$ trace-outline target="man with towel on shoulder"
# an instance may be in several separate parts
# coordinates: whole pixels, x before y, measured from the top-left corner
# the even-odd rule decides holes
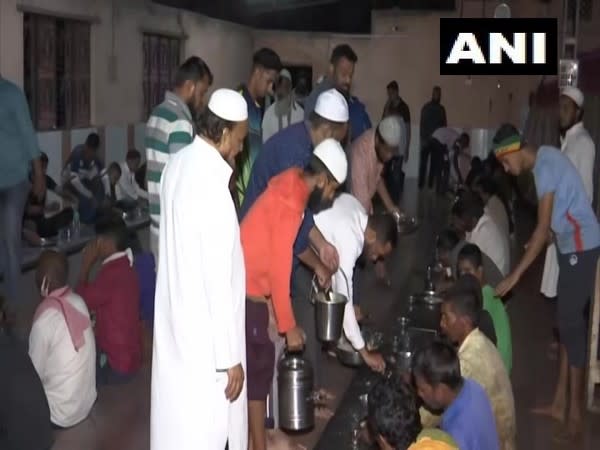
[[[68,286],[68,264],[66,255],[47,249],[40,256],[36,270],[36,283],[39,288],[41,300],[36,310],[29,339],[29,355],[43,385],[50,409],[52,423],[55,427],[66,428],[78,424],[87,417],[97,397],[96,386],[96,345],[89,312],[84,300]]]
[[[229,189],[233,163],[241,150],[248,131],[248,107],[243,97],[233,90],[219,89],[213,93],[198,123],[198,134],[191,144],[171,156],[162,175],[161,192],[160,255],[156,287],[151,402],[151,450],[178,450],[215,449],[247,450],[247,406],[244,376],[246,359],[245,328],[245,270],[236,211]]]

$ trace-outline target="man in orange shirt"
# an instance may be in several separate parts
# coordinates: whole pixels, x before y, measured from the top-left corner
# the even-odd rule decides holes
[[[242,221],[240,228],[246,273],[246,338],[250,441],[252,450],[266,450],[266,438],[264,422],[266,411],[266,400],[271,386],[275,361],[275,348],[268,335],[269,314],[267,302],[272,303],[279,334],[285,335],[287,349],[291,351],[301,350],[305,340],[304,332],[296,323],[292,307],[290,289],[294,242],[303,219],[304,212],[307,207],[316,212],[330,207],[339,188],[346,180],[348,165],[344,151],[340,144],[333,139],[327,139],[315,148],[309,165],[305,169],[291,168],[272,178],[267,187],[250,209]]]

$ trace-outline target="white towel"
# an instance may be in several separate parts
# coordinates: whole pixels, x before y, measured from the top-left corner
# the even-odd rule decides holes
[[[554,298],[557,294],[557,285],[559,273],[559,268],[557,254],[557,249],[554,243],[547,246],[542,282],[540,290],[542,294],[549,298]]]

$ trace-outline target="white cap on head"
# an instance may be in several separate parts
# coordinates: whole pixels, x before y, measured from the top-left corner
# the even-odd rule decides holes
[[[570,86],[562,88],[561,95],[565,96],[571,99],[578,107],[578,108],[582,108],[584,103],[584,97],[582,92],[578,88]]]
[[[343,184],[345,181],[347,176],[348,166],[346,155],[340,143],[334,139],[330,138],[323,141],[315,147],[313,153],[328,169],[331,174],[339,184]]]
[[[378,131],[383,140],[388,147],[398,148],[402,141],[402,126],[400,122],[402,119],[397,116],[389,116],[380,121],[378,127]]]
[[[330,89],[320,94],[317,99],[315,109],[315,113],[324,118],[333,122],[343,123],[348,121],[349,117],[348,104],[343,95],[335,89]]]
[[[222,119],[232,122],[241,122],[248,119],[248,110],[246,101],[240,93],[230,89],[217,89],[211,96],[208,105],[209,110]]]
[[[280,71],[279,76],[281,78],[285,78],[289,80],[290,81],[292,81],[292,77],[290,72],[286,69],[285,68]]]

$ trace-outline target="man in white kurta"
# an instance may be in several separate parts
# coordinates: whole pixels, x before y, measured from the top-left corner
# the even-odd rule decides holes
[[[593,173],[595,158],[595,145],[590,135],[583,125],[582,118],[584,97],[579,89],[572,87],[566,87],[561,92],[560,101],[560,122],[561,130],[564,134],[561,138],[561,151],[568,156],[581,176],[587,195],[591,203],[594,197]],[[559,273],[556,245],[551,243],[547,249],[541,288],[541,293],[548,298],[555,298]]]
[[[225,393],[228,382],[228,370],[241,364],[245,373],[245,271],[236,212],[228,187],[232,169],[218,150],[201,136],[196,136],[192,143],[171,157],[162,175],[161,188],[160,255],[155,302],[154,347],[152,372],[151,450],[223,450],[228,442],[229,450],[247,450],[247,405],[245,384],[236,400],[229,402]],[[238,93],[228,90],[218,90],[212,96],[208,107],[219,117],[235,122],[241,122],[241,113],[230,115],[217,113],[222,109],[215,98],[232,102],[239,107],[241,97],[230,98]],[[216,95],[221,91],[228,91],[223,95]]]
[[[344,335],[354,349],[360,352],[368,366],[377,371],[381,371],[385,365],[381,355],[368,351],[356,318],[353,303],[354,294],[353,285],[353,275],[356,262],[366,248],[366,255],[369,259],[376,260],[385,258],[392,250],[396,242],[390,242],[385,233],[380,231],[386,226],[374,227],[373,220],[389,220],[389,226],[394,232],[393,237],[397,238],[396,224],[392,216],[380,217],[371,220],[371,227],[369,216],[360,202],[350,194],[342,193],[335,200],[332,207],[319,213],[314,216],[315,224],[326,239],[336,247],[340,260],[339,268],[332,278],[332,287],[333,291],[347,297],[348,301],[345,307],[343,326]],[[365,239],[367,233],[370,239]]]

